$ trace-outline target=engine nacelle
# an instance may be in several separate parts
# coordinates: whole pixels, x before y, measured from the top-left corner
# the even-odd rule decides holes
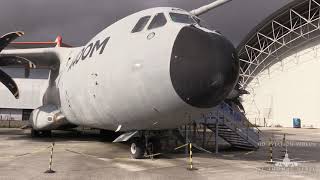
[[[58,108],[54,105],[44,105],[46,106],[42,106],[36,109],[32,112],[29,120],[34,130],[51,130],[58,129],[64,126],[70,125],[70,124],[66,119],[65,117]]]

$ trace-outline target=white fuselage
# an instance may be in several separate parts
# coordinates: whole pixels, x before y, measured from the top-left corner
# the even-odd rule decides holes
[[[168,12],[177,11],[180,13],[189,13],[185,11],[177,10],[171,8],[154,8],[156,9],[145,10],[129,16],[115,23],[104,30],[82,47],[73,49],[69,57],[61,63],[59,77],[55,80],[59,90],[62,113],[66,116],[67,120],[74,124],[116,131],[120,125],[121,127],[120,131],[137,130],[152,130],[176,128],[192,119],[200,118],[202,114],[210,111],[210,108],[199,108],[191,106],[182,100],[177,94],[173,87],[170,75],[170,62],[173,46],[177,36],[182,28],[190,25],[181,23],[175,23],[171,22]],[[148,15],[152,17],[156,14],[161,12],[164,13],[168,21],[164,27],[157,28],[149,30],[145,28],[141,32],[131,33],[131,31],[141,17]],[[107,43],[102,51],[102,42]],[[99,46],[94,46],[97,41]]]

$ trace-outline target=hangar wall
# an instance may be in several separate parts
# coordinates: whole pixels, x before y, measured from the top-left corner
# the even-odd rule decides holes
[[[252,91],[250,95],[244,96],[244,105],[247,112],[247,115],[251,122],[263,126],[265,120],[267,126],[274,126],[293,127],[293,118],[301,118],[302,124],[301,122],[302,127],[309,127],[320,128],[320,55],[320,45],[316,45],[294,54],[275,64],[260,74],[257,79],[256,79],[250,83]]]
[[[20,93],[20,99],[15,99],[14,97],[6,87],[0,82],[0,120],[22,120],[23,113],[31,112],[29,111],[42,105],[42,98],[48,86],[49,69],[31,69],[30,74],[28,78],[25,77],[25,72],[24,68],[11,67],[1,68],[1,69],[10,75],[14,79],[18,86]]]
[[[22,120],[22,118],[23,110],[19,109],[0,109],[0,121],[3,120],[7,120],[5,121],[12,120]]]

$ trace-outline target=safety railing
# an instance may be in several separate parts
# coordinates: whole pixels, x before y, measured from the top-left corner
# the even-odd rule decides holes
[[[259,143],[260,137],[261,132],[257,127],[250,123],[243,113],[236,109],[234,109],[226,103],[222,103],[214,108],[213,108],[211,112],[203,116],[202,118],[195,120],[196,123],[205,125],[214,124],[218,123],[226,126],[236,133],[241,137],[257,148]]]
[[[226,103],[221,103],[216,109],[219,113],[219,114],[228,119],[232,121],[230,122],[235,124],[234,125],[244,133],[247,135],[247,138],[250,137],[254,139],[255,141],[259,141],[260,136],[261,132],[259,128],[251,123],[249,121],[242,112],[238,111],[237,111],[230,106]]]

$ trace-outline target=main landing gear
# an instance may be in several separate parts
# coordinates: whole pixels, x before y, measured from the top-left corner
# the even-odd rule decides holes
[[[37,130],[31,129],[31,137],[51,137],[51,135],[52,135],[50,130],[41,131]]]
[[[140,137],[136,137],[131,140],[131,141],[130,149],[131,157],[135,159],[141,159],[151,155],[151,158],[153,154],[160,153],[161,149],[161,143],[159,138],[154,136],[151,137],[143,133]]]
[[[145,146],[142,141],[138,138],[134,138],[131,143],[130,149],[131,157],[135,159],[140,159],[144,158],[145,148]]]

